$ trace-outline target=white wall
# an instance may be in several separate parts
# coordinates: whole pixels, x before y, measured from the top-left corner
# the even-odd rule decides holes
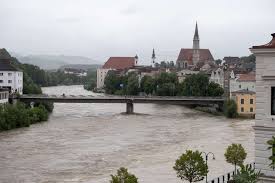
[[[236,79],[230,79],[230,92],[233,92],[245,89],[245,90],[248,89],[250,91],[256,92],[256,82],[246,81],[239,81]]]
[[[218,68],[217,70],[213,71],[212,71],[210,79],[210,82],[213,82],[219,84],[223,89],[224,85],[224,73],[223,69]]]
[[[112,70],[110,69],[97,69],[97,88],[103,88],[104,87],[104,83],[105,77],[106,77],[109,70]]]
[[[255,128],[254,126],[255,132],[255,156],[256,168],[261,170],[266,176],[273,176],[275,181],[275,171],[271,169],[268,165],[272,162],[268,159],[272,154],[271,150],[267,150],[268,146],[266,142],[271,139],[272,136],[275,136],[275,116],[271,116],[271,87],[275,85],[275,49],[267,49],[269,50],[261,49],[257,50],[251,50],[256,56],[256,111]]]
[[[9,93],[8,91],[0,91],[0,104],[8,103]]]
[[[11,87],[12,91],[10,92],[15,92],[17,90],[21,95],[23,92],[23,72],[19,71],[0,71],[0,87]]]

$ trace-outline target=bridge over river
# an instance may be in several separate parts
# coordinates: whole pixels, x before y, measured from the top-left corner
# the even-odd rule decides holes
[[[22,95],[11,100],[18,100],[24,102],[42,102],[65,103],[126,103],[126,114],[130,114],[134,112],[134,103],[145,103],[166,104],[189,105],[214,105],[220,108],[223,104],[226,98],[220,97],[193,97],[177,96],[173,97],[163,96],[152,96],[154,97],[141,96],[99,96],[101,97],[89,95],[87,96],[82,95],[78,96],[70,95],[59,95],[61,96],[55,95]]]

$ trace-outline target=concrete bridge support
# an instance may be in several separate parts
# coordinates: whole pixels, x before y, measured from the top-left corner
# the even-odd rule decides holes
[[[133,114],[134,112],[134,106],[133,102],[127,102],[126,105],[126,114]]]

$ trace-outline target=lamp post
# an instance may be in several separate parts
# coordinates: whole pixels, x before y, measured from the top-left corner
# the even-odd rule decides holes
[[[211,155],[212,155],[213,160],[215,160],[215,156],[214,153],[210,152],[206,153],[207,152],[201,152],[205,155],[206,165],[208,168],[208,156]],[[207,173],[206,175],[206,183],[207,183]]]

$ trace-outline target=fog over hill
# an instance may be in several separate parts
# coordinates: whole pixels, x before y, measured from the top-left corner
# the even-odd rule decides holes
[[[49,70],[58,69],[63,66],[66,65],[78,64],[93,65],[98,65],[102,64],[100,62],[87,57],[79,56],[75,56],[55,55],[31,55],[23,56],[17,55],[18,60],[23,63],[31,64],[36,65],[43,69]]]

